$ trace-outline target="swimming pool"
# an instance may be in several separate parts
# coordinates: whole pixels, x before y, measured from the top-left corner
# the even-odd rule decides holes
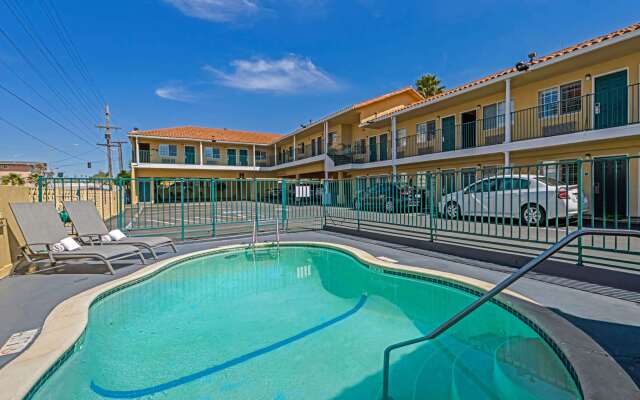
[[[381,391],[382,351],[391,343],[423,335],[469,303],[476,295],[453,285],[393,274],[378,267],[368,266],[343,251],[315,246],[284,246],[279,249],[235,250],[188,259],[149,278],[103,297],[92,305],[85,334],[68,356],[32,396],[36,399],[148,398],[177,399],[378,399]],[[395,400],[424,398],[437,399],[581,399],[580,391],[570,373],[546,341],[521,320],[496,303],[488,303],[436,340],[393,352],[391,372],[391,395]]]

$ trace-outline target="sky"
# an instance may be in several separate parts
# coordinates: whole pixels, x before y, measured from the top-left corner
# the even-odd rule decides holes
[[[104,124],[103,104],[109,103],[112,124],[122,128],[114,132],[114,140],[126,140],[126,133],[133,128],[146,129],[188,125],[283,133],[351,104],[412,84],[423,73],[435,73],[446,87],[453,87],[517,63],[533,51],[540,55],[640,21],[636,0],[593,1],[589,0],[459,0],[455,1],[319,0],[112,0],[105,2],[74,0],[0,0],[0,160],[44,161],[66,176],[89,176],[106,169],[105,150],[94,145],[104,137],[95,124]],[[125,144],[124,155],[127,163],[132,149]]]

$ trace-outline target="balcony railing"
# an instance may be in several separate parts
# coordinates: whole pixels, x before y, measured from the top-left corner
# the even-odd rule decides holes
[[[570,99],[550,103],[517,111],[512,114],[513,123],[512,134],[512,141],[526,140],[560,135],[592,130],[610,128],[640,123],[639,93],[640,83],[629,86],[614,88]]]
[[[149,163],[150,161],[150,150],[139,150],[139,154],[140,160],[137,162],[142,163]]]

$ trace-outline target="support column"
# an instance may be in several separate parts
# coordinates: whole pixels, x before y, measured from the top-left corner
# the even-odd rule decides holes
[[[253,167],[256,167],[256,147],[254,143],[253,146]]]
[[[138,137],[135,137],[135,141],[136,155],[136,163],[140,164],[140,155],[139,144]]]
[[[200,161],[199,163],[202,167],[203,163],[203,146],[202,142],[199,142],[199,151]]]
[[[505,79],[505,122],[504,133],[505,131],[504,143],[507,144],[511,142],[512,126],[512,121],[511,98],[511,88],[510,79]],[[510,152],[505,150],[504,155],[504,164],[505,168],[510,167]]]
[[[391,126],[392,156],[392,172],[394,176],[394,178],[397,172],[396,162],[397,156],[397,123],[396,116],[391,117]]]
[[[325,120],[323,128],[323,140],[324,144],[323,148],[324,152],[324,172],[325,180],[328,180],[328,150],[329,152],[328,145],[328,144],[329,122]]]
[[[274,163],[277,167],[278,163],[278,159],[277,161],[278,155],[277,150],[277,146],[274,142]]]
[[[294,162],[297,158],[296,157],[296,150],[297,152],[296,145],[296,137],[294,134],[293,139],[293,160]]]
[[[505,91],[505,134],[504,143],[511,143],[512,118],[511,101],[511,90],[510,79],[506,79],[505,84],[506,84]]]

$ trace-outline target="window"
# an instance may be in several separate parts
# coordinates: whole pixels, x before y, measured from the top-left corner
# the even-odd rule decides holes
[[[578,172],[577,165],[576,161],[560,161],[560,181],[564,182],[569,185],[577,185],[578,181]]]
[[[334,145],[336,143],[337,139],[337,133],[335,132],[329,132],[328,135],[328,146],[330,147]]]
[[[176,157],[177,155],[177,145],[169,144],[160,144],[159,147],[159,152],[160,156],[172,157]]]
[[[417,124],[416,127],[416,136],[417,134],[416,140],[418,144],[422,144],[426,143],[430,140],[435,136],[436,128],[436,124],[435,120],[431,120],[426,122]]]
[[[578,81],[560,86],[560,114],[566,114],[574,112],[577,112],[581,110],[581,81]]]
[[[211,159],[216,160],[220,159],[220,150],[219,148],[211,147],[205,147],[204,150],[204,155],[206,159]]]
[[[530,187],[530,181],[526,179],[514,178],[510,178],[508,177],[501,180],[501,182],[499,186],[499,190],[503,190],[508,191],[526,189]]]
[[[305,152],[305,144],[303,141],[300,145],[300,150],[301,154],[304,154]]]
[[[558,111],[558,88],[553,88],[539,92],[538,99],[538,103],[539,107],[538,112],[538,118],[545,118],[557,115]]]
[[[399,147],[403,147],[407,145],[407,140],[406,135],[407,137],[407,132],[406,128],[402,128],[397,130],[397,144]]]
[[[259,151],[257,150],[255,154],[256,160],[259,161],[263,161],[267,159],[267,152],[265,151]]]
[[[311,148],[312,156],[316,156],[317,154],[316,139],[314,138],[312,139],[311,140]]]
[[[498,128],[503,128],[505,123],[505,116],[506,112],[505,107],[505,102],[501,101],[494,104],[487,105],[483,107],[483,130],[490,130]],[[511,103],[511,110],[513,113],[514,107],[514,102],[512,98]]]
[[[538,113],[539,118],[545,118],[558,115],[559,114],[566,114],[576,112],[581,110],[581,82],[578,81],[573,82],[539,92],[538,99],[539,110]]]

